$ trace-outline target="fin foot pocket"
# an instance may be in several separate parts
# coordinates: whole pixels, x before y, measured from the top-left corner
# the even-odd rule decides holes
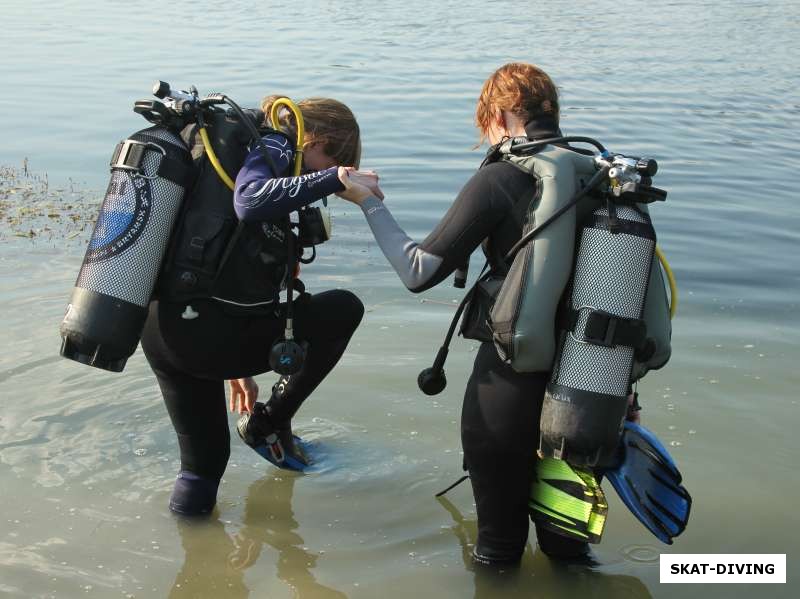
[[[269,462],[279,468],[302,472],[312,465],[303,448],[304,444],[302,440],[292,433],[290,422],[277,424],[273,423],[264,404],[257,402],[252,413],[242,415],[237,424],[237,432],[242,440],[262,457]]]

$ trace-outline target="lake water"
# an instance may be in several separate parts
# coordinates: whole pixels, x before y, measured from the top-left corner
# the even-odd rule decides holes
[[[798,585],[798,457],[800,322],[798,316],[800,213],[795,175],[800,165],[799,2],[548,2],[308,2],[276,8],[251,3],[51,2],[1,0],[0,70],[4,91],[0,99],[2,353],[0,359],[0,595],[15,597],[298,597],[302,598],[489,597],[708,597],[795,596]],[[203,92],[223,91],[248,107],[268,93],[332,96],[350,104],[363,127],[364,166],[379,169],[388,202],[397,218],[417,240],[430,231],[480,160],[471,116],[481,83],[495,68],[510,60],[534,61],[551,74],[561,89],[565,133],[595,136],[613,151],[654,156],[660,164],[656,183],[670,192],[667,202],[652,209],[661,244],[681,286],[671,362],[640,385],[644,421],[669,446],[695,499],[689,528],[670,549],[657,544],[609,490],[609,522],[593,568],[556,566],[537,551],[533,535],[519,572],[490,576],[473,571],[466,557],[475,536],[475,513],[468,485],[460,486],[441,505],[432,496],[460,475],[459,419],[461,395],[476,347],[457,340],[448,363],[449,388],[433,400],[418,392],[415,375],[432,360],[460,293],[447,284],[417,297],[406,293],[378,250],[360,214],[335,199],[335,236],[303,275],[311,290],[345,286],[362,297],[368,312],[344,359],[298,415],[296,429],[314,447],[317,469],[302,477],[270,468],[235,438],[217,509],[209,522],[183,522],[170,514],[166,505],[178,465],[176,443],[155,381],[139,351],[122,374],[106,373],[58,358],[58,328],[107,178],[107,162],[116,142],[146,124],[130,110],[158,78]],[[788,553],[788,585],[688,587],[658,584],[658,554],[673,553]],[[267,390],[275,377],[266,374],[258,379]]]

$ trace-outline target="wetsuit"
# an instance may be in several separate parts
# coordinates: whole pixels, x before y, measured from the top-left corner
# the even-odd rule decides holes
[[[251,312],[219,299],[199,298],[186,302],[152,301],[142,337],[143,350],[156,376],[179,441],[182,470],[215,481],[221,479],[230,453],[224,380],[256,375],[269,371],[269,353],[272,346],[284,333],[284,304],[279,304],[277,292]],[[300,299],[294,305],[294,331],[296,339],[309,343],[304,367],[297,374],[281,379],[280,393],[273,393],[268,404],[275,425],[288,422],[303,402],[338,362],[363,315],[363,306],[356,296],[346,290],[333,290]],[[298,177],[280,177],[271,171],[258,149],[249,153],[236,179],[233,207],[241,221],[264,221],[264,235],[269,233],[268,223],[285,219],[290,212],[344,188],[338,178],[336,167]],[[294,158],[291,146],[281,135],[267,135],[264,142],[278,170],[285,173]],[[249,281],[239,278],[235,284],[246,287]]]
[[[478,539],[475,549],[476,560],[495,563],[514,562],[521,558],[528,535],[528,500],[535,467],[540,411],[549,372],[520,374],[502,362],[492,343],[483,343],[478,351],[464,397],[461,426],[462,443],[478,512]],[[362,202],[362,209],[380,247],[403,282],[413,292],[420,292],[435,286],[468,261],[471,254],[479,245],[493,264],[521,238],[524,215],[536,189],[532,176],[505,162],[492,162],[479,169],[466,184],[442,220],[424,241],[416,243],[405,234],[384,204],[374,197]],[[585,545],[537,528],[537,537],[543,550],[550,555],[577,555],[585,552]],[[530,122],[525,129],[530,138],[543,139],[560,135],[557,124],[548,118]]]

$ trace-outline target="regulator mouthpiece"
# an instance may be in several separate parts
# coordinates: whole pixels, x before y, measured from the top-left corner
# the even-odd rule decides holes
[[[448,348],[443,345],[440,349],[432,366],[421,371],[418,377],[418,385],[421,391],[427,395],[436,395],[440,393],[445,389],[447,382],[443,367],[448,353]]]
[[[443,370],[436,370],[432,367],[422,370],[418,376],[418,385],[421,391],[427,395],[431,396],[439,394],[445,389],[447,382],[445,374]]]

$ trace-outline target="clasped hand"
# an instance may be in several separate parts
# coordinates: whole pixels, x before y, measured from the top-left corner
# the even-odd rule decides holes
[[[378,184],[379,178],[378,174],[374,171],[360,171],[350,167],[339,167],[338,175],[340,180],[345,187],[343,191],[335,193],[336,195],[359,206],[367,197],[374,196],[381,200],[385,197]]]

